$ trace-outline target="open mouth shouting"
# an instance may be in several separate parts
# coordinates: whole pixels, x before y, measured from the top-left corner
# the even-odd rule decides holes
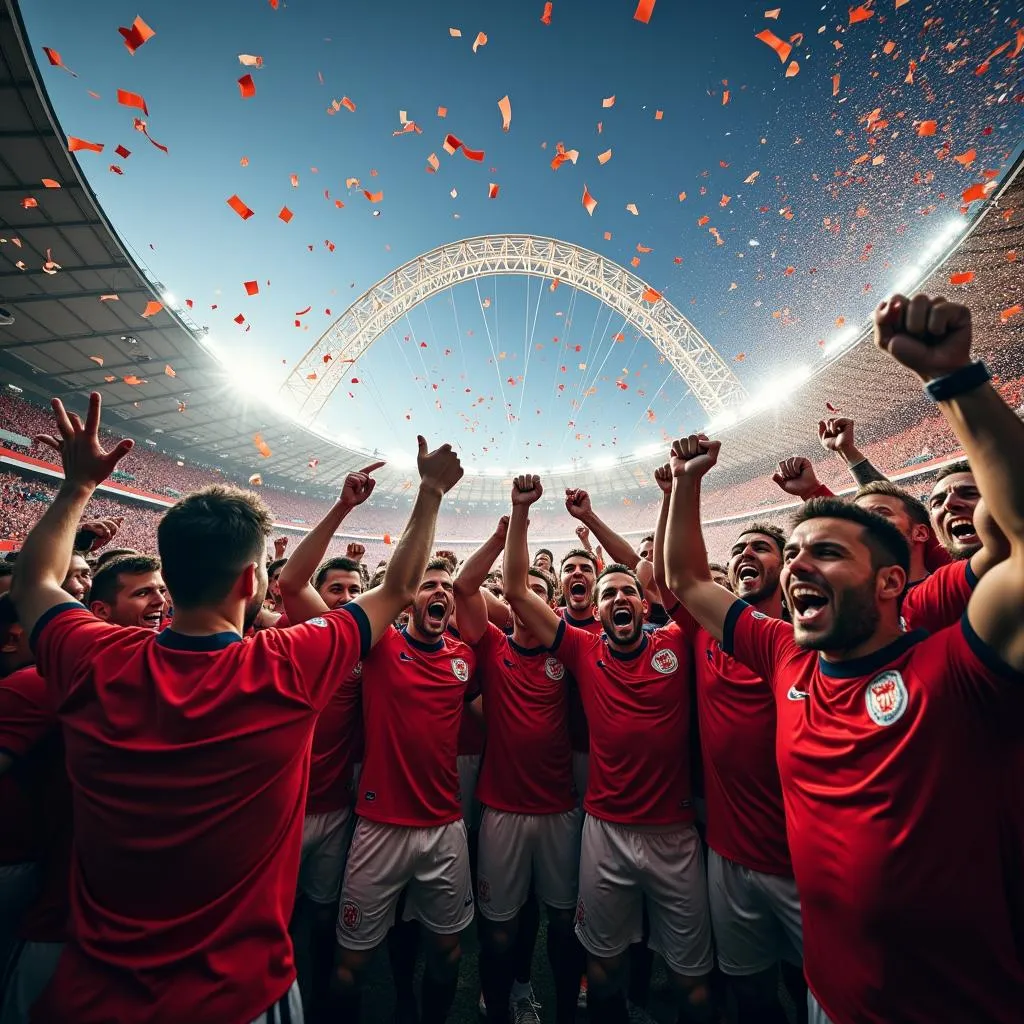
[[[622,607],[614,610],[612,616],[612,622],[618,628],[623,628],[632,625],[633,617],[631,610],[627,607]]]
[[[569,593],[573,600],[579,602],[589,597],[588,588],[585,582],[581,581],[574,581],[570,586]]]
[[[756,561],[749,560],[739,564],[736,573],[736,578],[739,592],[748,592],[754,589],[760,583],[762,576],[760,565]]]
[[[810,630],[821,628],[830,601],[828,593],[822,588],[806,581],[795,581],[790,584],[788,592],[788,601],[795,624],[802,628]]]
[[[163,619],[163,614],[161,610],[155,612],[147,613],[142,616],[141,625],[147,628],[155,630],[159,629]]]
[[[426,620],[428,625],[436,629],[443,629],[448,611],[448,603],[442,600],[433,600],[427,605],[426,612]]]
[[[973,521],[970,517],[962,516],[955,516],[948,519],[946,523],[946,529],[951,538],[960,546],[968,547],[979,543],[979,539],[975,531]]]

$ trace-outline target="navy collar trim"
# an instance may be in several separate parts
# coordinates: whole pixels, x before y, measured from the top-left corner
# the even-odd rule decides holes
[[[548,653],[548,648],[542,645],[530,648],[525,647],[519,644],[509,635],[508,640],[509,646],[522,656],[529,657],[534,657],[539,655]]]
[[[171,628],[166,628],[157,635],[156,642],[162,646],[172,650],[196,652],[211,652],[225,649],[233,644],[242,642],[242,637],[231,631],[199,636],[188,635],[176,632]]]
[[[591,617],[581,619],[571,615],[567,607],[562,617],[568,624],[580,628],[589,628],[595,620]]]
[[[903,634],[885,647],[862,657],[838,662],[828,661],[819,653],[818,666],[823,675],[832,678],[853,678],[870,674],[895,660],[910,648],[928,637],[928,632],[924,630],[915,630]]]
[[[416,649],[428,652],[435,652],[443,648],[444,644],[444,636],[440,637],[436,642],[424,642],[416,639],[410,635],[407,628],[403,627],[400,632],[407,643]]]
[[[613,657],[620,660],[632,660],[640,656],[646,649],[649,643],[648,634],[646,631],[642,633],[642,642],[634,651],[625,652],[616,650],[607,639],[605,636],[609,654]]]

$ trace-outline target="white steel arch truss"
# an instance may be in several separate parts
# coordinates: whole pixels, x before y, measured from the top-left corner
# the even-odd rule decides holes
[[[685,381],[709,416],[742,404],[747,393],[728,365],[689,320],[667,300],[646,301],[649,286],[634,274],[596,253],[557,239],[523,234],[478,236],[438,247],[397,268],[356,299],[300,360],[282,386],[282,392],[292,400],[301,420],[312,422],[356,361],[389,327],[426,299],[459,283],[486,276],[525,275],[553,280],[591,295],[620,314],[650,340]]]

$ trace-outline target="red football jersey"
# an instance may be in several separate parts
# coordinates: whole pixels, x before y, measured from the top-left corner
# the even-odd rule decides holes
[[[776,711],[773,691],[762,679],[721,649],[721,645],[679,605],[670,613],[694,644],[694,670],[707,818],[707,842],[718,854],[752,870],[777,875],[792,876],[781,788],[776,759]]]
[[[958,622],[966,610],[969,599],[977,582],[977,578],[971,568],[969,560],[961,560],[941,566],[922,580],[908,588],[904,595],[901,612],[906,630],[922,629],[932,634]]]
[[[361,752],[363,727],[361,700],[361,681],[362,665],[361,661],[339,686],[319,715],[313,734],[308,791],[305,810],[306,815],[334,812],[351,805],[351,787],[354,767]]]
[[[795,644],[792,625],[762,616],[738,600],[727,617],[722,646],[763,676],[774,689],[778,712],[778,756],[794,872],[802,903],[805,972],[811,988],[829,1018],[839,1024],[933,1024],[940,1021],[1020,1022],[1024,987],[1024,968],[1015,948],[1015,932],[1022,924],[1008,898],[1015,863],[1003,841],[1013,828],[1004,775],[1012,749],[1020,745],[1024,681],[975,635],[967,620],[933,635],[910,632],[867,658],[831,663]]]
[[[551,650],[577,678],[590,730],[590,767],[584,805],[586,812],[609,822],[642,825],[659,825],[691,822],[694,816],[689,767],[691,644],[676,624],[645,633],[639,648],[627,655],[613,650],[604,637],[561,623]]]
[[[572,752],[588,753],[590,749],[588,725],[579,689],[574,676],[569,672],[567,690],[569,715],[568,724]],[[555,610],[567,624],[596,635],[603,634],[603,627],[599,620],[592,617],[578,619],[569,614],[568,609],[564,606]]]
[[[494,809],[523,814],[546,814],[567,812],[576,806],[566,699],[567,673],[561,662],[542,647],[531,649],[521,647],[492,623],[476,646],[487,727],[487,742],[477,788],[479,802]]]
[[[447,632],[432,645],[416,641],[403,631],[390,627],[363,664],[363,708],[366,748],[357,801],[357,814],[371,821],[402,826],[427,827],[455,822],[462,817],[457,766],[457,744],[464,703],[478,695],[472,682],[477,660],[470,646]]]
[[[39,621],[32,639],[41,672],[54,696],[65,739],[73,799],[75,838],[72,866],[70,941],[38,1010],[41,1019],[91,1024],[178,1024],[188,1020],[254,1020],[287,991],[296,976],[288,927],[294,900],[312,733],[317,714],[369,645],[370,625],[360,608],[340,609],[286,630],[264,630],[245,642],[233,632],[200,637],[112,626],[96,619],[76,603],[56,607]]]

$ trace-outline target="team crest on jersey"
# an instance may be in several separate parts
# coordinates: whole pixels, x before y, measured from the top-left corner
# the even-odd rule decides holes
[[[905,712],[908,702],[908,694],[901,674],[895,670],[887,670],[874,677],[867,685],[865,693],[866,708],[869,716],[876,725],[889,726],[896,722]]]
[[[360,910],[356,904],[351,901],[345,901],[342,905],[340,917],[343,927],[348,930],[355,930],[360,924],[362,915]]]
[[[546,676],[553,681],[559,681],[563,679],[565,672],[564,664],[552,657],[548,657],[545,662],[544,668]]]
[[[768,615],[759,611],[755,610],[751,614],[752,618],[762,620],[770,618]]]
[[[327,620],[323,617],[319,616],[307,620],[309,625],[315,626],[321,628],[325,628],[327,625]]]
[[[678,667],[678,659],[674,651],[667,649],[662,649],[654,654],[651,659],[651,665],[655,670],[661,674],[668,675],[674,673]]]
[[[482,904],[486,904],[490,902],[491,898],[491,890],[489,881],[481,876],[478,880],[478,892],[479,902]]]
[[[465,683],[469,678],[469,668],[467,662],[461,658],[453,658],[451,661],[451,666],[453,673],[458,680]]]

